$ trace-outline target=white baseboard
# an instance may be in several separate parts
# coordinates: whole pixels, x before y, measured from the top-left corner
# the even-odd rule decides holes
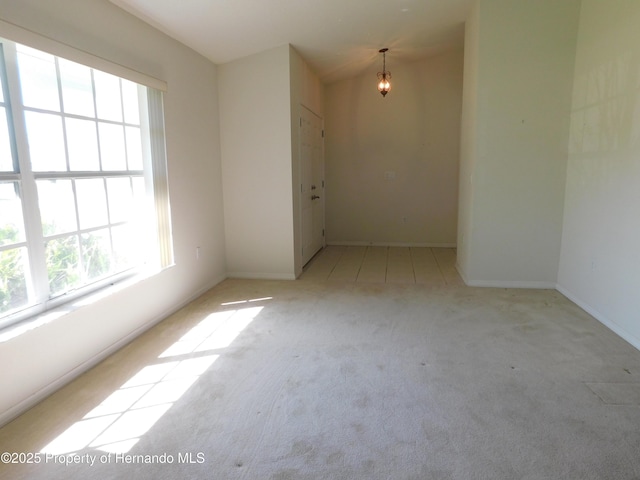
[[[227,278],[250,279],[271,280],[295,280],[297,276],[293,273],[273,273],[251,272],[228,272]]]
[[[456,263],[456,269],[466,285],[470,286],[487,287],[514,288],[532,288],[555,289],[616,334],[626,341],[640,351],[640,338],[639,338],[608,318],[600,312],[558,283],[552,284],[548,282],[502,282],[480,281],[469,281],[460,265]]]
[[[159,323],[209,290],[222,281],[226,279],[226,276],[222,276],[215,279],[178,304],[156,316],[127,335],[82,363],[62,376],[55,380],[4,412],[0,413],[0,427],[2,427],[45,399],[49,396],[98,364],[131,342],[140,335]]]
[[[474,287],[501,288],[528,289],[556,289],[556,284],[553,282],[531,281],[503,281],[481,280],[474,280],[468,281],[462,277],[466,285]]]
[[[455,267],[458,273],[462,279],[465,285],[469,285],[468,278],[467,278],[465,273],[456,259]]]
[[[503,281],[481,280],[470,280],[457,262],[456,264],[456,269],[461,277],[465,285],[475,287],[502,288],[548,289],[556,289],[556,282],[528,281]]]
[[[295,276],[291,274],[266,274],[243,272],[230,272],[225,276],[217,278],[180,303],[156,316],[146,323],[113,344],[87,360],[80,365],[36,392],[27,398],[0,414],[0,427],[8,423],[40,402],[50,395],[92,368],[148,330],[216,285],[227,278],[244,278],[290,280],[295,280]],[[637,349],[640,350],[640,339],[615,323],[561,285],[548,282],[515,282],[493,281],[469,281],[460,266],[456,263],[456,268],[465,283],[470,286],[502,288],[520,288],[555,289]]]
[[[378,242],[356,241],[331,241],[326,243],[327,245],[338,246],[365,246],[388,247],[410,247],[433,248],[456,248],[457,244],[455,243],[439,243],[393,242]]]
[[[559,292],[581,308],[605,326],[640,351],[640,339],[604,315],[561,285],[556,284],[556,288]]]

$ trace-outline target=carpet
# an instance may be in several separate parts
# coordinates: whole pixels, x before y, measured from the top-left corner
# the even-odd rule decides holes
[[[227,280],[0,430],[0,451],[31,453],[40,463],[0,464],[0,478],[15,479],[190,479],[508,479],[639,479],[640,471],[640,406],[634,400],[640,380],[640,353],[556,291],[401,285],[308,281]]]

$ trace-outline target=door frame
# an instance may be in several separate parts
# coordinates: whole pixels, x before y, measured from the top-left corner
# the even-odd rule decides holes
[[[298,142],[298,171],[299,171],[297,188],[299,193],[299,222],[300,246],[299,251],[295,253],[301,260],[301,267],[305,266],[315,253],[326,246],[326,237],[324,233],[325,229],[326,203],[325,164],[324,120],[322,116],[315,112],[304,104],[299,103]],[[319,200],[322,204],[322,217],[321,221],[322,227],[321,245],[319,249],[304,262],[304,253],[303,249],[305,244],[304,224],[303,193],[303,178],[304,172],[302,150],[302,119],[304,110],[305,111],[320,120],[321,128],[321,136],[320,173],[320,198]]]

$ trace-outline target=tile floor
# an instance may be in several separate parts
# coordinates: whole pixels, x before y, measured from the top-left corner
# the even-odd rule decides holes
[[[455,267],[456,257],[456,248],[396,247],[356,246],[327,246],[316,255],[305,267],[301,279],[378,283],[412,283],[432,286],[459,285],[464,284]]]

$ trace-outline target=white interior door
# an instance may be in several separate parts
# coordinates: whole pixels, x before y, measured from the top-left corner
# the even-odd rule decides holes
[[[324,245],[324,167],[323,144],[323,119],[301,105],[300,134],[300,162],[301,186],[302,264],[306,264]]]

